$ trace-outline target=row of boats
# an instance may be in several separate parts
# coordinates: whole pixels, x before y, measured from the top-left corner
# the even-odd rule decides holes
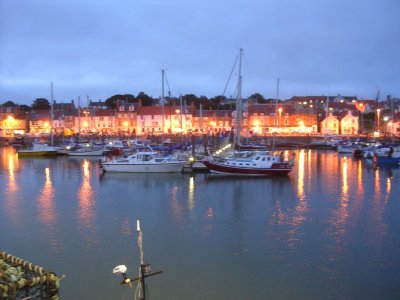
[[[127,149],[127,143],[114,141],[101,145],[86,144],[63,147],[54,147],[38,143],[34,143],[30,149],[19,149],[17,152],[19,156],[50,156],[62,154],[73,156],[101,156],[100,165],[104,172],[149,173],[168,173],[181,172],[187,170],[205,170],[219,174],[246,175],[256,176],[279,175],[288,175],[294,167],[294,157],[284,157],[282,153],[277,153],[263,149],[241,150],[230,150],[230,145],[212,155],[194,154],[198,151],[177,151],[168,154],[163,151],[153,149],[150,145],[131,141]],[[400,162],[400,145],[372,143],[350,142],[337,144],[338,153],[350,153],[359,158],[375,158],[378,164],[399,166]],[[106,155],[111,153],[120,155],[112,160]]]
[[[230,145],[227,146],[213,155],[195,154],[199,151],[176,151],[172,154],[166,154],[166,151],[153,149],[150,145],[146,145],[137,141],[126,142],[118,141],[114,141],[98,145],[94,145],[90,143],[82,144],[72,144],[62,147],[55,147],[40,143],[33,143],[31,147],[27,149],[21,148],[17,150],[18,155],[22,157],[31,156],[53,156],[58,155],[81,156],[103,156],[99,163],[105,172],[152,173],[166,173],[181,172],[187,169],[196,170],[206,170],[214,173],[223,174],[246,175],[260,176],[273,175],[287,175],[292,169],[294,165],[294,159],[285,159],[283,155],[274,153],[263,149],[251,150],[241,150],[229,151]],[[109,159],[106,155],[111,153],[121,155],[114,159]],[[170,144],[167,148],[172,148]]]
[[[336,148],[338,153],[350,154],[357,158],[376,159],[377,165],[387,165],[400,166],[400,145],[395,143],[383,143],[375,141],[366,142],[357,140],[355,141],[344,141],[338,144]]]
[[[273,175],[287,175],[292,169],[294,164],[294,160],[286,160],[280,155],[275,155],[267,151],[245,151],[233,152],[229,154],[207,156],[196,160],[191,157],[187,157],[180,155],[181,159],[177,156],[164,156],[150,149],[149,151],[139,151],[131,155],[108,161],[101,161],[101,167],[107,172],[182,172],[186,167],[207,170],[213,173],[223,174],[260,176]]]

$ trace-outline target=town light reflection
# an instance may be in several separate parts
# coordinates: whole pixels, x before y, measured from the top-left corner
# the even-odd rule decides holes
[[[21,225],[23,221],[21,216],[19,207],[20,203],[20,199],[18,195],[19,193],[19,187],[16,182],[15,171],[18,167],[18,161],[15,157],[14,152],[8,152],[2,157],[3,161],[2,164],[8,168],[8,180],[5,191],[6,196],[4,200],[5,208],[6,212],[10,217],[11,222],[13,222],[14,226]]]
[[[81,187],[78,192],[78,217],[80,225],[84,227],[85,237],[86,240],[89,245],[94,245],[97,241],[93,224],[94,220],[94,209],[95,203],[93,190],[91,185],[90,176],[90,165],[86,158],[83,162],[83,172],[82,183]]]
[[[195,204],[194,195],[195,188],[194,177],[192,177],[194,176],[190,177],[189,182],[188,200],[188,208],[189,210],[193,210]]]
[[[347,157],[344,157],[344,161],[342,165],[342,180],[341,195],[341,199],[343,205],[348,199],[349,186],[348,183],[348,162]],[[345,204],[346,206],[348,205],[346,204]]]
[[[8,190],[9,192],[13,192],[17,191],[17,186],[15,180],[15,169],[16,165],[18,162],[18,160],[15,160],[15,156],[12,154],[10,153],[7,155],[8,159],[8,169],[9,177],[8,186]]]
[[[380,194],[381,190],[380,185],[380,173],[379,169],[376,169],[375,172],[374,188],[375,193],[374,196],[375,196],[374,198],[378,200],[380,199]]]
[[[39,218],[45,225],[50,227],[54,225],[56,219],[56,215],[54,207],[54,190],[50,174],[50,170],[47,166],[45,169],[45,181],[42,189],[37,200],[38,204],[38,210]]]
[[[62,248],[56,232],[55,232],[57,217],[56,210],[54,206],[54,198],[55,190],[52,182],[50,169],[48,166],[45,170],[45,180],[42,188],[37,199],[38,207],[38,216],[40,220],[46,227],[46,233],[49,237],[49,241],[53,249],[56,250]]]
[[[358,196],[362,196],[364,191],[363,186],[363,165],[361,160],[358,160],[357,165],[357,194]]]
[[[298,167],[298,176],[297,193],[300,200],[304,199],[304,184],[305,164],[305,150],[303,149],[299,152],[298,159],[298,163],[297,161]]]

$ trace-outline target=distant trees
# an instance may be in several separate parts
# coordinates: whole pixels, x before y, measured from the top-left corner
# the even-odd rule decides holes
[[[33,109],[29,106],[27,105],[20,105],[19,107],[20,111],[25,112],[29,112]]]
[[[134,96],[130,94],[126,94],[122,95],[123,94],[118,94],[113,96],[112,96],[105,100],[106,106],[111,109],[115,109],[117,105],[118,101],[119,102],[133,103],[135,101],[135,97]]]
[[[46,110],[50,109],[50,104],[48,100],[44,98],[38,98],[34,100],[31,107],[35,110]]]
[[[145,93],[144,92],[140,92],[137,96],[138,97],[136,97],[138,101],[141,100],[143,106],[149,106],[153,105],[153,98],[149,96]]]
[[[130,103],[139,102],[140,99],[141,101],[143,106],[151,106],[153,103],[153,98],[149,96],[145,93],[144,92],[140,92],[136,97],[130,94],[117,94],[113,96],[112,96],[105,100],[106,106],[111,109],[115,109],[117,107],[117,103],[120,102]]]
[[[1,104],[1,106],[6,107],[14,107],[18,105],[16,104],[12,101],[8,100],[10,101],[6,101],[5,103]]]
[[[205,96],[197,96],[194,94],[182,95],[182,102],[189,106],[194,105],[198,110],[201,104],[203,110],[228,110],[235,109],[235,101],[228,101],[229,99],[222,95],[209,98]],[[135,103],[141,102],[143,106],[151,106],[159,99],[154,99],[144,92],[139,92],[136,96],[129,94],[117,94],[110,97],[105,100],[106,108],[115,109],[118,102]],[[33,101],[32,106],[24,105],[20,105],[20,110],[27,112],[31,110],[46,110],[50,109],[51,104],[46,98],[38,98]],[[263,95],[256,93],[250,96],[249,99],[251,99],[257,103],[267,103],[274,102],[274,99],[265,99]],[[165,105],[180,105],[180,97],[171,97],[165,96],[166,101]],[[19,105],[10,100],[0,105],[3,106],[17,106]]]

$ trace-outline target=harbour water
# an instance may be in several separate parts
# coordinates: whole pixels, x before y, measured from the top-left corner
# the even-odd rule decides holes
[[[144,261],[151,263],[153,271],[163,270],[162,274],[147,279],[150,299],[400,299],[400,168],[378,168],[370,161],[340,155],[333,151],[296,150],[296,167],[287,177],[255,178],[228,177],[203,174],[101,174],[97,158],[19,158],[12,147],[2,147],[0,151],[0,249],[53,271],[59,276],[67,275],[61,282],[60,299],[133,299],[133,289],[119,284],[122,278],[111,273],[114,267],[124,263],[128,268],[128,277],[138,277],[139,253],[137,243],[136,220],[140,219],[143,232]]]

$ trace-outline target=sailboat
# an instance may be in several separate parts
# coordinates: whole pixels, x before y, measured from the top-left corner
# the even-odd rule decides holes
[[[19,148],[17,151],[18,157],[36,157],[38,156],[43,157],[47,157],[51,156],[52,157],[57,155],[57,148],[53,146],[54,137],[53,136],[53,102],[54,104],[53,95],[53,83],[51,83],[51,99],[50,122],[50,145],[43,143],[39,143],[37,139],[34,140],[31,147],[27,148]]]
[[[219,174],[240,175],[260,176],[271,175],[287,175],[292,169],[294,164],[293,160],[285,160],[282,156],[273,154],[264,150],[262,151],[234,151],[233,156],[222,158],[217,158],[213,160],[205,160],[203,163],[207,166],[211,173]],[[238,80],[236,110],[236,133],[234,137],[234,144],[239,146],[239,150],[241,145],[242,111],[242,94],[241,96],[242,86],[241,63],[242,61],[243,49],[240,49],[239,58],[239,75]]]

